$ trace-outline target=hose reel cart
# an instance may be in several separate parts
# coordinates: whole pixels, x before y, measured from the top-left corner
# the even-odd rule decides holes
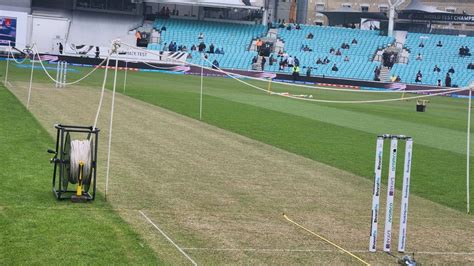
[[[66,199],[70,199],[74,202],[82,202],[94,200],[96,193],[96,179],[97,161],[98,139],[98,134],[100,130],[91,126],[88,127],[56,124],[57,134],[55,150],[47,150],[55,156],[50,160],[54,165],[52,184],[52,189],[55,196],[58,200]],[[72,140],[72,135],[77,136],[86,134],[86,138],[81,140]],[[69,184],[75,184],[77,188],[68,190]]]

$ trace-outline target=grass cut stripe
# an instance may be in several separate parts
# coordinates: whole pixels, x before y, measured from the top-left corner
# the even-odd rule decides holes
[[[2,166],[0,173],[0,249],[0,265],[33,264],[55,264],[62,263],[103,265],[116,264],[161,264],[162,262],[135,232],[115,212],[109,211],[111,207],[99,196],[94,203],[86,204],[73,204],[68,201],[56,201],[51,190],[52,167],[48,162],[50,158],[45,150],[54,146],[53,140],[15,97],[5,87],[0,87],[0,159]],[[95,211],[89,211],[90,206]],[[22,206],[20,208],[8,206]]]

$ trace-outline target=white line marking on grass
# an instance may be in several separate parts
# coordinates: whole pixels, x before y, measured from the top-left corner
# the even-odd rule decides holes
[[[198,264],[186,253],[169,237],[168,237],[164,231],[163,231],[150,219],[141,211],[138,212],[152,225],[172,244],[194,265],[197,266]]]
[[[183,250],[207,251],[230,251],[253,252],[316,252],[328,252],[326,253],[341,252],[337,250],[323,249],[277,249],[255,248],[210,248],[188,247],[184,247]],[[454,252],[432,251],[415,251],[415,254],[438,255],[470,255],[468,256],[474,255],[474,252]],[[350,252],[357,253],[369,253],[369,250],[353,250]],[[411,253],[410,251],[406,254]]]

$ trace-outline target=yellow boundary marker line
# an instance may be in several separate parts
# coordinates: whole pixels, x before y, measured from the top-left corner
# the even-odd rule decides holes
[[[308,229],[303,226],[292,220],[285,214],[283,214],[283,216],[286,220],[295,225],[306,231],[315,236],[328,243],[342,251],[361,262],[365,265],[370,265],[370,264],[354,254],[338,245],[320,235]]]

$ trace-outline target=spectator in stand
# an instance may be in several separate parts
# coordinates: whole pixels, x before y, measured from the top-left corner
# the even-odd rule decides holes
[[[297,81],[299,77],[299,74],[300,70],[299,66],[294,66],[292,70],[293,74],[292,72],[293,77],[293,81]]]
[[[420,70],[419,70],[417,74],[416,75],[415,82],[417,83],[422,82],[422,74]]]
[[[286,28],[289,32],[290,30],[291,32],[292,28],[291,24],[288,24]]]
[[[294,58],[290,55],[287,60],[288,65],[289,67],[293,67],[295,62],[294,63]]]
[[[396,82],[401,82],[401,78],[398,74],[397,77],[395,81]]]
[[[438,47],[442,47],[443,45],[441,41],[441,39],[437,44],[436,46]]]
[[[327,58],[329,57],[325,57],[323,60],[323,64],[329,64],[330,62],[331,61]]]
[[[420,48],[424,48],[424,46],[425,46],[423,42],[420,42],[419,46]]]
[[[300,62],[298,58],[295,56],[294,61],[294,65],[296,66],[300,66]]]
[[[272,53],[269,58],[269,65],[272,66],[274,62],[275,58],[274,60],[274,56]]]
[[[316,62],[316,64],[323,64],[323,62],[319,57]]]
[[[467,56],[471,56],[470,51],[470,49],[466,46],[467,47],[461,46],[461,48],[459,50],[459,55],[462,57]]]
[[[213,43],[211,43],[211,45],[209,47],[209,53],[213,54],[215,51],[215,47]]]
[[[349,62],[350,60],[349,56],[346,55],[344,59],[345,62]]]
[[[438,79],[437,82],[437,86],[439,87],[443,86],[442,85],[441,79]]]
[[[206,48],[206,44],[205,46],[204,42],[201,42],[198,46],[198,51],[200,52],[204,52]]]
[[[137,46],[138,46],[139,43],[142,37],[140,31],[137,30],[135,34]],[[61,50],[62,45],[60,42],[60,52]]]
[[[422,56],[421,53],[419,53],[416,58],[416,60],[421,61],[422,60]]]
[[[334,64],[331,70],[335,72],[339,71],[338,70],[338,66],[337,68],[336,64]]]
[[[307,39],[313,39],[314,37],[314,36],[311,32],[307,35]]]
[[[261,52],[260,51],[263,44],[263,41],[261,39],[257,39],[256,44],[257,52]]]
[[[220,52],[221,54],[225,54],[224,49],[225,48],[221,47]]]
[[[301,28],[300,24],[297,24],[295,28],[296,30],[300,30]]]
[[[221,54],[221,52],[219,48],[218,47],[215,51],[215,54]]]
[[[306,72],[306,76],[309,77],[311,76],[311,73],[312,67],[308,67]]]
[[[169,51],[168,47],[169,49],[169,47],[166,42],[165,42],[163,46],[163,51]]]
[[[161,30],[162,32],[167,30],[166,26],[162,26]]]
[[[436,64],[433,70],[433,72],[440,72],[441,70]]]
[[[215,69],[219,68],[219,63],[215,58],[214,61],[212,63],[212,68]]]
[[[474,69],[474,64],[473,63],[469,63],[467,67],[467,69],[472,69],[470,70]]]
[[[187,48],[184,44],[182,47],[182,51],[185,52],[187,52]]]
[[[204,39],[204,35],[201,31],[198,37],[198,41],[202,42]]]
[[[376,66],[374,70],[374,80],[376,81],[380,81],[380,77],[381,69],[379,66]]]
[[[257,56],[254,56],[252,59],[252,64],[253,64],[257,63],[258,59]]]
[[[448,73],[453,74],[455,73],[454,67],[452,65],[451,67],[448,71]]]
[[[331,47],[329,51],[330,54],[334,54],[335,50],[335,48]]]
[[[394,76],[393,74],[390,78],[391,83],[392,82],[395,82],[396,78],[395,74]]]
[[[335,54],[337,56],[341,56],[342,54],[340,50],[341,49],[338,49]]]
[[[197,49],[195,45],[193,44],[191,48],[191,51],[196,51]]]
[[[445,79],[445,87],[451,87],[451,78],[449,73],[447,73]]]
[[[358,44],[358,41],[354,38],[351,43],[351,44],[356,45]]]
[[[266,59],[263,55],[261,61],[261,67],[262,71],[264,71],[264,67],[267,60]]]
[[[279,64],[279,70],[281,70],[279,71],[284,70],[284,63],[283,58],[281,58]]]
[[[97,46],[96,45],[95,58],[99,58],[100,54],[100,48]]]

